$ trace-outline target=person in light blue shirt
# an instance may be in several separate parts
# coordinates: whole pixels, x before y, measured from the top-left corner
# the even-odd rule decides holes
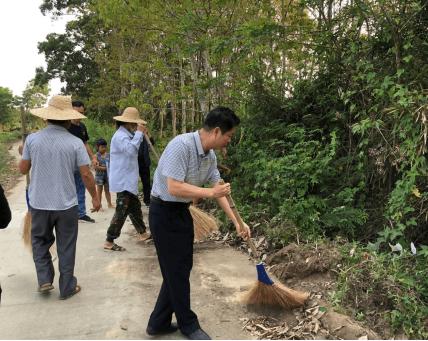
[[[128,215],[137,231],[139,240],[147,240],[150,236],[146,231],[141,208],[141,204],[137,196],[138,192],[139,166],[138,168],[138,151],[143,138],[146,122],[140,118],[138,109],[132,107],[127,107],[121,115],[114,117],[118,128],[111,141],[110,148],[109,179],[110,192],[117,192],[115,213],[108,229],[104,249],[112,251],[125,251],[125,249],[114,242],[121,234],[121,230]]]

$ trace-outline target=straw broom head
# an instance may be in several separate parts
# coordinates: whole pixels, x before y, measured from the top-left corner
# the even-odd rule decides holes
[[[23,236],[22,236],[25,247],[26,247],[31,250],[32,249],[31,234],[31,229],[32,225],[31,218],[31,213],[28,211],[27,210],[23,223]]]
[[[290,309],[302,306],[308,298],[309,294],[291,289],[279,283],[274,283],[269,277],[262,263],[256,265],[258,276],[258,280],[255,284],[243,298],[244,302],[250,305],[262,305],[279,306],[286,309]]]
[[[276,283],[269,285],[259,281],[257,281],[254,285],[249,291],[243,298],[244,302],[249,305],[263,305],[278,306],[282,307],[286,309],[291,309],[296,308],[302,306],[309,297],[308,293],[301,292],[288,288],[281,284]]]
[[[200,241],[204,239],[212,233],[219,230],[219,228],[216,219],[210,215],[198,208],[193,205],[191,205],[189,209],[193,219],[194,229],[194,238],[196,241]]]
[[[32,223],[31,212],[29,211],[28,210],[24,218],[23,225],[23,233],[22,237],[24,245],[30,252],[32,252],[32,248],[31,233]],[[55,260],[57,256],[56,246],[54,243],[50,248],[50,252],[54,259]]]

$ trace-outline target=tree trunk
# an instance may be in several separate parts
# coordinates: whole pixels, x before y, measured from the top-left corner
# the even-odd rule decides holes
[[[163,137],[164,121],[165,113],[165,109],[161,109],[160,114],[160,133],[159,135],[161,139]]]
[[[171,101],[172,119],[172,130],[173,136],[174,138],[177,134],[176,125],[176,118],[177,120],[176,111],[175,99],[174,97]]]
[[[198,71],[196,58],[193,54],[190,59],[191,63],[192,77],[194,93],[195,97],[198,99],[200,107],[202,113],[206,113],[207,111],[207,107],[206,98],[202,90],[197,88],[198,78]],[[198,124],[200,122],[196,121],[197,125]],[[194,104],[196,107],[195,103]]]
[[[185,88],[185,77],[184,73],[183,66],[182,58],[180,58],[179,68],[180,76],[180,89],[181,93],[182,113],[182,120],[181,125],[182,129],[182,133],[186,133],[187,132],[186,128],[187,123],[186,110]]]
[[[212,78],[213,73],[209,58],[209,54],[207,50],[205,49],[203,52],[203,61],[204,65],[207,75],[208,80],[210,81]],[[209,109],[211,101],[215,100],[214,99],[214,96],[212,96],[212,85],[210,85],[208,92],[208,108],[206,109]]]
[[[195,126],[195,118],[196,112],[195,101],[195,97],[193,97],[191,101],[192,105],[191,118],[191,127],[192,131],[194,130]],[[196,95],[195,93],[194,96]]]

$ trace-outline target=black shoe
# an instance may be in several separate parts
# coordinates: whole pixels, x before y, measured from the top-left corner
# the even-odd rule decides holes
[[[172,324],[168,327],[163,329],[157,330],[151,327],[152,326],[147,326],[146,331],[147,334],[151,336],[157,335],[161,335],[173,333],[177,331],[178,329],[178,327],[176,323],[170,323]]]
[[[145,206],[148,207],[150,206],[150,201],[144,201]]]
[[[79,220],[86,221],[86,222],[95,223],[95,220],[91,218],[87,215],[85,215],[81,217],[80,216]]]
[[[210,336],[204,331],[200,328],[189,334],[184,334],[188,339],[193,340],[211,340]]]

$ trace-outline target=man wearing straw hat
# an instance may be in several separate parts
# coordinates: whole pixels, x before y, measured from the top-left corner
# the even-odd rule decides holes
[[[74,176],[75,169],[79,170],[84,183],[92,198],[92,203],[95,211],[99,211],[100,203],[97,197],[94,178],[89,168],[90,162],[87,152],[82,141],[67,131],[73,119],[81,119],[87,117],[72,109],[71,97],[57,95],[50,99],[46,108],[32,109],[31,113],[47,121],[47,127],[38,132],[29,135],[25,142],[22,158],[19,165],[20,172],[25,175],[31,170],[31,180],[29,188],[29,202],[31,209],[32,224],[31,235],[33,258],[35,263],[40,293],[46,293],[53,289],[54,269],[49,249],[56,239],[59,262],[59,268],[60,276],[59,281],[60,299],[66,299],[78,293],[81,289],[74,274],[74,270],[78,229],[78,206]]]
[[[163,280],[156,304],[150,317],[146,331],[150,335],[156,335],[175,332],[179,328],[189,339],[200,340],[211,339],[200,327],[197,315],[190,308],[190,274],[193,262],[193,244],[194,234],[192,217],[189,211],[189,203],[196,198],[215,198],[226,214],[233,222],[239,235],[244,238],[250,237],[250,230],[246,224],[241,228],[229,205],[225,196],[230,194],[230,184],[221,184],[214,149],[221,149],[228,145],[240,120],[231,109],[223,107],[217,107],[209,112],[205,119],[203,128],[196,132],[179,135],[169,142],[161,157],[154,175],[149,214],[149,222],[158,257]],[[171,324],[173,312],[179,325]],[[214,186],[210,188],[200,187],[206,183],[210,183]]]
[[[143,219],[140,200],[138,198],[138,178],[139,174],[138,159],[138,151],[143,138],[143,133],[146,133],[145,121],[140,118],[138,109],[132,107],[128,107],[123,111],[122,115],[112,118],[116,120],[117,130],[112,138],[110,147],[109,182],[110,192],[117,192],[115,213],[108,229],[104,249],[112,251],[125,251],[124,247],[120,246],[113,241],[121,235],[121,231],[128,214],[137,232],[140,240],[145,240],[149,238]]]

